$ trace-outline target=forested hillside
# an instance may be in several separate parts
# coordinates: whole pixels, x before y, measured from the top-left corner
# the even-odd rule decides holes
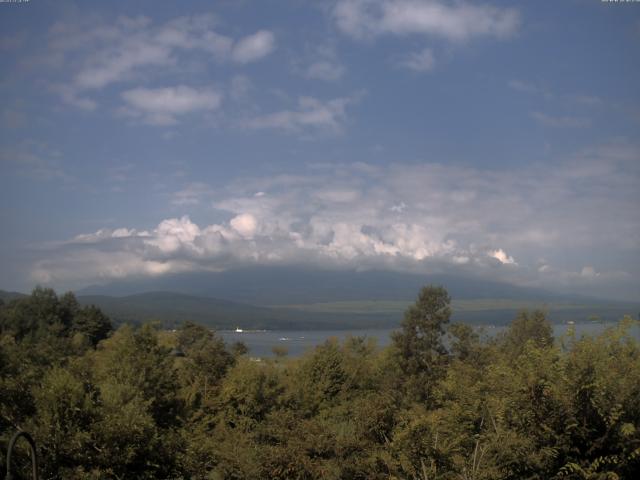
[[[341,343],[329,341],[299,358],[288,358],[282,351],[273,359],[251,359],[241,344],[227,345],[212,331],[190,322],[175,332],[162,331],[150,323],[138,328],[125,325],[113,331],[111,322],[97,307],[82,307],[71,293],[59,297],[51,290],[37,289],[29,296],[0,303],[0,446],[4,453],[9,438],[18,428],[30,431],[39,446],[42,479],[158,479],[493,479],[560,478],[575,479],[634,478],[640,470],[640,344],[628,333],[635,321],[628,317],[597,338],[553,338],[549,323],[540,311],[519,313],[503,336],[482,342],[470,326],[450,323],[450,299],[443,287],[423,287],[415,303],[406,312],[389,348],[379,349],[371,339],[351,338]],[[18,451],[17,465],[28,464],[25,451]]]

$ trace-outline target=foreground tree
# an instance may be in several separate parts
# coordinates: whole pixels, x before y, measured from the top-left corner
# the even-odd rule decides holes
[[[410,399],[421,401],[431,401],[433,389],[437,382],[442,379],[446,371],[447,357],[447,351],[443,344],[442,339],[445,332],[445,327],[449,322],[451,314],[450,304],[451,299],[446,290],[440,286],[429,285],[422,289],[415,303],[406,311],[401,325],[402,329],[392,335],[392,340],[400,370],[405,378],[405,384],[406,392]]]
[[[201,406],[206,407],[210,406],[211,400],[217,395],[220,381],[235,361],[233,355],[227,351],[224,341],[209,329],[186,321],[179,331],[177,337],[177,346],[178,352],[181,356],[178,363],[180,379],[183,386],[182,390],[185,401],[193,407]]]
[[[100,341],[108,337],[112,329],[111,321],[100,309],[92,305],[88,306],[81,306],[73,293],[68,292],[58,298],[54,290],[48,288],[36,287],[29,296],[13,300],[0,308],[0,332],[12,336],[18,341],[26,340],[33,342],[44,341],[49,344],[55,338],[70,338],[77,334],[86,339],[88,343],[94,346]]]

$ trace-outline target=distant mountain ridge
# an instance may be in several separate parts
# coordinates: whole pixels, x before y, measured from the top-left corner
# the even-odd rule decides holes
[[[371,301],[322,303],[263,307],[207,297],[201,297],[171,292],[149,292],[123,297],[95,296],[81,295],[77,297],[81,304],[98,306],[118,323],[127,322],[141,323],[151,321],[159,321],[166,327],[173,328],[188,320],[219,329],[233,329],[237,327],[255,329],[286,330],[290,329],[311,330],[367,328],[386,328],[398,326],[406,309],[412,302],[408,300],[387,302]],[[594,318],[604,321],[613,321],[640,309],[640,305],[629,306],[625,304],[541,303],[534,300],[527,301],[503,299],[454,300],[452,304],[452,320],[475,324],[488,324],[501,325],[509,323],[520,310],[540,308],[546,310],[549,318],[552,322],[585,321]]]
[[[127,322],[135,322],[160,321],[165,327],[175,327],[186,321],[191,321],[220,329],[232,329],[237,327],[257,329],[329,329],[351,328],[355,326],[378,327],[387,327],[396,323],[398,315],[388,313],[367,315],[344,313],[308,312],[294,309],[261,307],[208,297],[199,297],[180,293],[155,291],[120,297],[101,295],[78,295],[78,301],[85,305],[93,304],[99,307],[118,323]]]
[[[340,271],[277,267],[255,267],[215,273],[194,273],[136,280],[124,280],[104,285],[97,285],[78,290],[79,295],[99,294],[117,296],[122,296],[153,291],[168,291],[258,305],[304,304],[326,302],[365,300],[413,300],[422,286],[429,284],[444,285],[454,299],[471,299],[494,298],[545,301],[598,301],[586,297],[553,293],[543,289],[522,287],[500,282],[447,275],[424,275],[374,270],[368,271]]]
[[[281,305],[272,307],[263,307],[207,297],[201,297],[173,292],[157,291],[118,297],[103,295],[77,295],[78,301],[84,305],[97,305],[117,324],[157,321],[167,328],[174,328],[186,321],[191,321],[218,329],[232,329],[239,327],[246,329],[295,330],[321,330],[391,328],[398,326],[406,309],[413,300],[379,301],[355,301]],[[615,303],[602,304],[569,302],[543,303],[535,300],[491,299],[454,300],[452,304],[453,315],[451,320],[465,323],[502,325],[511,321],[519,310],[541,308],[546,310],[552,322],[585,321],[595,317],[603,321],[616,321],[624,315],[639,311],[640,305]],[[26,295],[0,291],[0,297],[6,302]]]
[[[92,304],[97,306],[119,322],[135,322],[159,320],[166,325],[176,325],[186,320],[219,327],[230,328],[242,324],[260,325],[269,321],[277,321],[271,310],[240,303],[208,297],[198,297],[181,293],[161,291],[154,291],[119,297],[103,295],[78,295],[78,301],[82,304]]]
[[[528,288],[492,281],[443,275],[422,275],[377,271],[326,271],[283,268],[247,268],[228,272],[187,274],[140,280],[124,280],[101,286],[89,287],[75,291],[80,303],[97,305],[117,323],[159,321],[167,327],[176,326],[187,320],[221,329],[246,328],[271,329],[335,329],[393,327],[398,325],[407,306],[414,301],[421,287],[427,284],[444,285],[453,299],[453,320],[477,324],[506,324],[522,309],[544,308],[553,322],[583,321],[596,317],[604,321],[614,321],[626,314],[636,315],[640,308],[640,303],[612,301],[550,292],[542,289]],[[0,297],[8,301],[23,294],[0,291]]]
[[[3,302],[8,302],[15,299],[20,298],[27,296],[26,294],[18,292],[0,290],[0,300],[5,301]]]

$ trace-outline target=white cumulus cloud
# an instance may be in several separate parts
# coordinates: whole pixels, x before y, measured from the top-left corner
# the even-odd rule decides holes
[[[252,214],[244,213],[234,217],[230,222],[231,227],[239,233],[243,237],[248,238],[252,238],[256,232],[258,224],[256,218]]]
[[[493,258],[497,260],[503,264],[514,265],[518,265],[515,261],[512,256],[507,255],[507,253],[502,249],[495,249],[497,250],[492,250],[488,252],[488,256]]]
[[[512,8],[500,8],[473,2],[462,2],[446,3],[442,1],[420,0],[340,0],[336,5],[334,14],[338,27],[345,33],[358,38],[374,37],[385,34],[403,35],[418,34],[443,38],[450,41],[464,41],[474,37],[486,36],[499,37],[508,36],[516,31],[520,22],[518,12]]]
[[[215,110],[221,105],[222,95],[218,92],[210,88],[197,89],[183,85],[177,86],[151,89],[147,88],[139,88],[128,90],[122,93],[122,97],[129,107],[124,112],[134,116],[142,116],[145,122],[158,125],[168,125],[176,122],[176,116],[198,111]]]
[[[233,60],[243,64],[252,62],[260,59],[268,55],[274,51],[276,46],[275,37],[272,32],[265,30],[261,30],[253,34],[240,39],[234,46],[231,55]]]
[[[213,61],[220,63],[232,62],[242,64],[262,59],[276,49],[275,35],[267,30],[260,30],[250,35],[236,39],[218,32],[218,18],[209,14],[177,17],[163,23],[154,23],[150,18],[121,16],[109,22],[95,17],[78,17],[68,22],[58,22],[49,30],[47,44],[46,63],[68,71],[66,80],[50,87],[65,103],[86,110],[93,110],[98,106],[94,96],[105,88],[120,84],[144,85],[151,79],[156,80],[189,69],[195,72],[202,71]]]
[[[298,99],[297,109],[291,110],[283,110],[253,117],[244,121],[243,125],[248,128],[257,129],[278,129],[287,131],[316,130],[341,131],[346,117],[346,107],[354,102],[354,98],[340,98],[324,101],[311,97],[304,96]]]

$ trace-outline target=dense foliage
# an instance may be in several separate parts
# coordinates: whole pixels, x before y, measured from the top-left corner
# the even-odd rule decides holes
[[[343,342],[329,341],[299,358],[288,358],[282,350],[272,359],[251,359],[241,345],[228,346],[210,330],[187,322],[176,332],[162,331],[150,324],[136,329],[126,325],[113,332],[109,320],[96,308],[80,307],[71,293],[58,297],[52,290],[36,289],[30,297],[0,304],[0,446],[4,452],[9,437],[19,428],[30,431],[38,443],[44,479],[164,478],[169,479],[500,479],[543,478],[590,479],[636,478],[640,468],[640,346],[628,332],[634,322],[628,317],[598,337],[554,339],[543,312],[521,313],[502,336],[483,341],[470,326],[449,324],[450,298],[442,287],[425,287],[407,313],[389,348],[379,349],[371,339],[349,338]]]

